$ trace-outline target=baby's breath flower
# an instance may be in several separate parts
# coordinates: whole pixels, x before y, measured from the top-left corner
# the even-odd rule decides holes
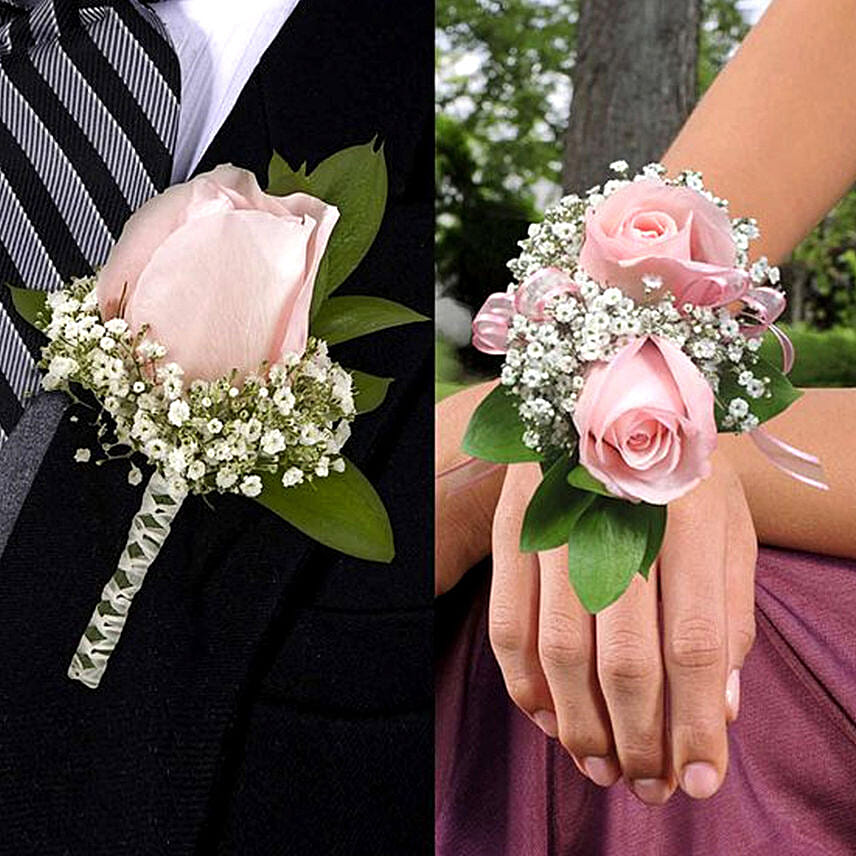
[[[192,481],[197,481],[205,476],[206,468],[203,462],[197,460],[192,462],[191,462],[187,468],[186,474],[188,479]]]
[[[286,446],[285,438],[280,429],[272,429],[264,433],[261,439],[261,446],[262,450],[265,454],[273,456],[284,450]]]
[[[242,481],[240,487],[241,492],[244,496],[251,497],[257,497],[262,491],[262,483],[261,478],[257,475],[248,475]]]
[[[297,467],[290,467],[283,472],[281,480],[284,487],[289,487],[301,484],[304,480],[304,471]]]
[[[87,448],[78,448],[74,454],[74,458],[75,462],[82,463],[86,463],[90,461],[91,457],[91,450]]]
[[[190,409],[187,403],[183,400],[173,400],[169,406],[168,415],[168,421],[177,427],[181,427],[190,417]]]

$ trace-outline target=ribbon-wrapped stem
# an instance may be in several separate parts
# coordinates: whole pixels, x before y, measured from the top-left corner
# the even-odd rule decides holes
[[[68,676],[91,688],[97,688],[106,668],[110,655],[118,643],[134,596],[142,586],[146,573],[169,535],[171,525],[186,495],[172,492],[168,482],[156,471],[146,486],[140,508],[132,521],[126,545],[115,572],[103,589],[100,602],[96,607],[69,666]]]

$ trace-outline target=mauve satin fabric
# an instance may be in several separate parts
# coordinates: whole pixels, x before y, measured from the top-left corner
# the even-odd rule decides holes
[[[694,801],[678,791],[664,808],[644,806],[622,783],[602,790],[581,775],[557,742],[547,738],[509,701],[487,639],[488,568],[474,569],[460,590],[444,597],[438,606],[438,667],[436,687],[436,856],[642,856],[833,856],[856,853],[856,562],[764,548],[759,558],[756,587],[757,640],[742,670],[740,718],[729,728],[729,771],[721,790],[708,801]]]

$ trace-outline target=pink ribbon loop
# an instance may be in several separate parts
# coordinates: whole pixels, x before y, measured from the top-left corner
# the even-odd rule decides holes
[[[771,463],[792,477],[808,485],[821,490],[829,489],[820,460],[816,456],[798,449],[773,436],[758,428],[748,434],[754,443]]]
[[[513,297],[506,293],[492,293],[487,299],[474,318],[472,325],[473,334],[472,343],[475,348],[487,354],[497,355],[506,354],[510,320],[515,313]]]
[[[578,292],[577,285],[565,271],[554,267],[548,267],[540,270],[528,277],[520,286],[514,296],[514,301],[517,312],[526,316],[531,320],[536,321],[544,320],[545,307],[549,300],[561,294]]]
[[[533,321],[543,321],[547,302],[558,295],[577,291],[577,286],[568,274],[557,268],[540,269],[524,281],[513,295],[506,293],[494,293],[489,296],[474,318],[472,342],[473,346],[485,354],[506,354],[510,322],[514,314],[521,314]]]
[[[745,324],[741,328],[746,336],[756,336],[766,331],[781,315],[784,310],[786,303],[785,295],[779,290],[769,287],[756,287],[748,290],[742,299],[745,306],[752,313],[755,323]]]

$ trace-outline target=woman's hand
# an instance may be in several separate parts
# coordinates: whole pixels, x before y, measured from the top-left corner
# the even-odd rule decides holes
[[[582,608],[568,580],[566,547],[535,555],[520,553],[518,543],[524,511],[541,478],[537,465],[512,465],[507,471],[493,522],[493,575],[489,613],[489,637],[513,701],[550,736],[558,738],[584,774],[601,786],[612,785],[622,773],[629,786],[645,803],[664,804],[678,784],[692,797],[708,798],[720,787],[727,768],[726,722],[735,719],[739,704],[739,670],[754,640],[754,571],[758,545],[741,482],[725,457],[716,455],[713,475],[687,496],[670,506],[662,551],[647,580],[638,575],[620,600],[593,617]]]

